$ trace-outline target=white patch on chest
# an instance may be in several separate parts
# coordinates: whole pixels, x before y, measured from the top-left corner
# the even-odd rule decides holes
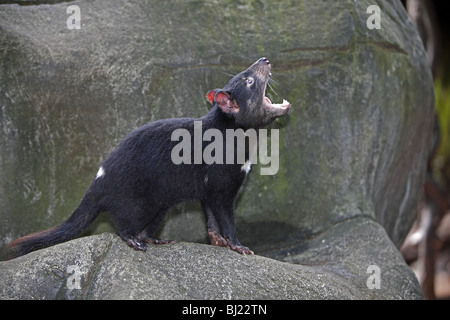
[[[256,162],[257,149],[258,145],[256,139],[254,142],[251,138],[250,141],[249,160],[246,161],[241,167],[241,171],[243,171],[247,174],[246,175],[250,172],[251,168],[251,165]],[[249,134],[245,133],[246,136],[249,136],[247,135]]]
[[[250,172],[251,168],[251,162],[252,161],[248,160],[241,166],[241,171],[244,171],[247,175]]]
[[[97,179],[103,177],[105,175],[105,171],[104,171],[103,167],[100,167],[98,171],[95,179]]]

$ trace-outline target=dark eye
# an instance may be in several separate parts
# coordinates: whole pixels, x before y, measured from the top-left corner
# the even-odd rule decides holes
[[[247,83],[247,85],[251,86],[254,82],[254,79],[250,77],[246,79]]]

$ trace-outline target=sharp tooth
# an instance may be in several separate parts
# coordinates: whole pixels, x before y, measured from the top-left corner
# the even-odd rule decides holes
[[[286,99],[283,99],[283,102],[278,104],[272,104],[273,107],[282,108],[286,108],[287,105],[291,105],[290,104]]]

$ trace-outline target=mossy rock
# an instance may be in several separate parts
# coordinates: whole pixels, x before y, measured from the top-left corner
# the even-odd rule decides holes
[[[280,252],[298,251],[299,246],[341,223],[358,218],[372,219],[384,227],[395,245],[400,244],[410,227],[423,184],[433,122],[433,91],[431,75],[423,46],[401,3],[388,1],[269,2],[127,1],[80,1],[76,3],[81,9],[81,30],[69,30],[66,25],[68,3],[33,6],[0,5],[0,132],[0,239],[4,245],[18,236],[55,226],[67,218],[76,207],[96,173],[101,162],[127,133],[146,122],[169,117],[198,117],[206,113],[209,107],[204,97],[208,90],[224,86],[232,75],[244,69],[262,55],[268,57],[273,65],[274,90],[267,93],[274,103],[283,98],[291,101],[293,112],[270,127],[280,129],[280,168],[275,176],[262,176],[258,164],[253,167],[236,207],[236,222],[240,241],[258,253],[279,256]],[[160,236],[179,240],[206,241],[206,226],[198,203],[190,202],[173,208],[159,231]],[[381,29],[367,29],[367,6],[377,4],[381,11]]]

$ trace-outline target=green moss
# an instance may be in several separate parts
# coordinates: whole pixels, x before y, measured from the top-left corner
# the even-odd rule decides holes
[[[442,181],[450,178],[450,83],[445,83],[441,78],[437,78],[434,83],[435,101],[435,109],[438,116],[438,120],[440,132],[440,138],[438,147],[436,152],[436,156],[434,164],[434,173],[438,180]]]

